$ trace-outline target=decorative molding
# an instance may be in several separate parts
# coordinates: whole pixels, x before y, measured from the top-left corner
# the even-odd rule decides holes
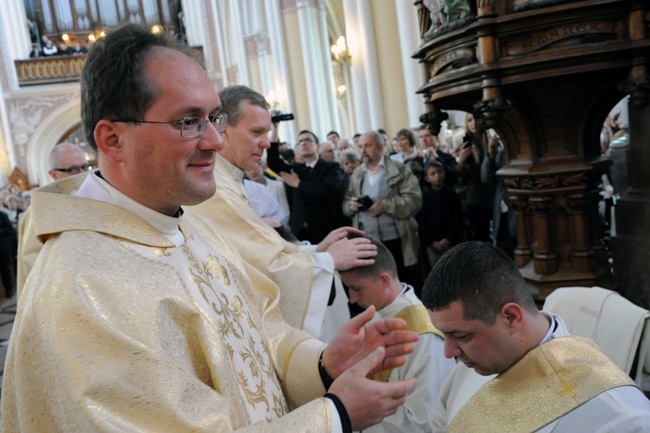
[[[509,100],[502,98],[495,99],[478,101],[474,106],[475,113],[480,113],[486,127],[493,128],[497,126],[501,118],[501,113],[511,108],[511,104]]]
[[[57,107],[66,103],[74,99],[80,99],[80,93],[78,92],[64,94],[17,99],[8,101],[8,113],[13,143],[19,157],[24,158],[27,152],[27,146],[33,133],[41,123],[43,119]]]
[[[541,31],[514,38],[504,43],[504,51],[506,55],[513,56],[527,54],[543,49],[553,44],[569,39],[574,39],[573,43],[577,45],[584,43],[583,37],[588,36],[601,35],[612,39],[616,37],[616,25],[614,21],[596,20],[592,21],[583,21],[557,26]]]
[[[430,73],[432,78],[440,74],[447,72],[448,69],[457,69],[468,65],[477,63],[477,59],[475,53],[475,49],[472,47],[466,47],[445,52],[436,57],[431,63],[430,68]]]
[[[587,179],[587,173],[577,173],[555,174],[543,176],[526,176],[506,177],[504,180],[509,189],[528,191],[529,194],[537,192],[550,192],[550,190],[563,189],[578,187],[584,187]]]
[[[631,78],[618,85],[618,89],[622,92],[630,95],[630,102],[634,107],[639,109],[643,108],[647,105],[650,98],[650,81],[648,77],[644,76],[643,77]]]
[[[547,7],[565,3],[575,2],[577,0],[514,0],[514,11],[517,12]]]

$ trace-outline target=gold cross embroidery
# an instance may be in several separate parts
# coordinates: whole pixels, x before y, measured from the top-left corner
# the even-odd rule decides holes
[[[572,398],[575,398],[576,396],[575,392],[573,390],[577,387],[577,383],[573,382],[569,384],[564,381],[561,381],[561,384],[564,388],[559,392],[560,396],[563,396],[568,395]]]

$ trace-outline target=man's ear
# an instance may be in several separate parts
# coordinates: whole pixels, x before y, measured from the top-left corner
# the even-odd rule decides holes
[[[523,309],[519,304],[512,302],[504,304],[500,311],[499,319],[505,321],[508,327],[514,330],[520,329],[523,323],[524,317],[524,313]]]
[[[106,158],[115,163],[118,163],[122,162],[123,145],[120,140],[121,131],[128,125],[122,124],[117,124],[106,119],[103,119],[97,123],[94,132],[94,138],[97,145],[98,149]]]
[[[381,272],[378,276],[377,278],[381,281],[382,285],[382,289],[383,288],[389,287],[392,279],[390,275],[386,272]]]

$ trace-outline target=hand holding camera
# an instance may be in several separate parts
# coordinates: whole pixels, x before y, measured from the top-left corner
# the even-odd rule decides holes
[[[373,201],[370,197],[366,195],[367,196],[358,197],[357,200],[358,206],[358,210],[361,212],[365,212],[369,210],[371,206],[375,203]]]

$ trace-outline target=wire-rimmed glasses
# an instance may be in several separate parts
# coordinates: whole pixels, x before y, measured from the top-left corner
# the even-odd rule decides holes
[[[112,122],[137,123],[164,124],[181,125],[180,131],[180,135],[185,138],[197,138],[202,136],[205,132],[206,125],[208,121],[221,133],[226,131],[228,116],[224,113],[220,114],[210,114],[207,119],[203,117],[193,116],[187,116],[178,121],[150,121],[131,119],[113,119]]]

